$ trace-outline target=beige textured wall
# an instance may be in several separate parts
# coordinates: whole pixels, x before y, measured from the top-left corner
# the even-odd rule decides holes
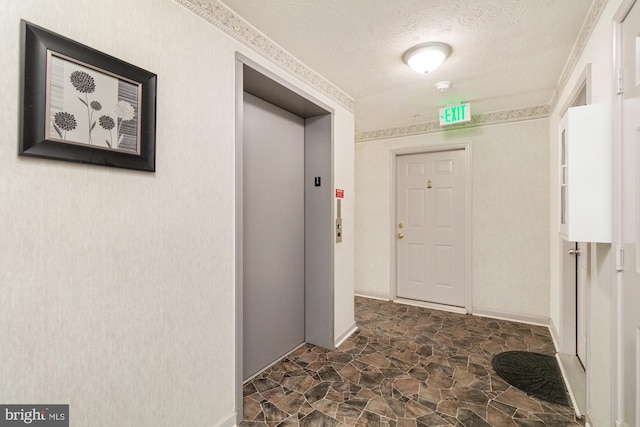
[[[203,426],[234,425],[234,403],[235,181],[235,50],[240,51],[291,82],[291,77],[171,0],[106,0],[86,1],[0,0],[0,168],[0,403],[70,403],[71,426]],[[158,74],[157,133],[157,172],[153,174],[110,168],[18,157],[19,22],[22,18]],[[303,84],[295,83],[336,110],[336,150],[347,160],[336,167],[336,185],[353,188],[353,153],[353,114]],[[336,316],[338,333],[354,322],[345,297],[352,297],[353,264],[346,233],[336,274],[337,299],[343,311]],[[353,223],[353,205],[342,210],[346,222]]]
[[[391,201],[390,152],[402,148],[433,146],[470,142],[472,153],[472,275],[473,309],[497,314],[525,316],[546,322],[549,315],[549,262],[548,257],[549,203],[548,120],[536,120],[360,143],[356,143],[356,292],[388,298],[390,293],[391,237]]]

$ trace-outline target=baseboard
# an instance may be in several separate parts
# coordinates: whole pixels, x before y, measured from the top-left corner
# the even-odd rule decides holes
[[[440,304],[432,303],[416,300],[407,299],[401,298],[396,298],[393,302],[401,304],[411,305],[426,308],[456,313],[459,314],[466,314],[466,310],[461,307],[451,306]]]
[[[308,344],[304,340],[303,342],[294,347],[263,368],[262,369],[246,379],[243,380],[243,385],[251,381],[256,377],[261,374],[265,371],[281,361],[300,348]]]
[[[564,355],[556,352],[556,359],[573,407],[577,417],[582,418],[586,412],[586,374],[576,356]]]
[[[387,301],[391,300],[388,294],[371,291],[363,290],[355,290],[354,293],[355,296],[381,300]]]
[[[501,312],[485,309],[477,308],[473,308],[471,314],[482,317],[486,317],[540,326],[550,327],[550,318],[546,317],[511,313]],[[406,299],[398,298],[392,301],[400,303],[419,306],[429,308],[454,312],[459,313],[465,313],[465,308],[447,306]],[[390,301],[389,295],[387,294],[364,290],[355,290],[355,296],[381,300]],[[552,336],[557,349],[557,332],[555,338],[552,330]]]
[[[354,333],[358,330],[358,328],[355,322],[351,325],[344,331],[336,337],[335,343],[335,347],[338,347],[347,339]]]
[[[236,427],[238,424],[238,414],[237,412],[233,412],[233,413],[229,415],[220,421],[216,424],[215,423],[215,427]]]
[[[549,325],[550,318],[546,317],[502,312],[484,309],[472,308],[472,314],[474,315],[502,320],[512,321],[522,323],[540,326],[548,327]]]
[[[549,319],[549,324],[548,326],[551,337],[553,341],[556,352],[560,351],[559,350],[559,335],[556,328],[552,318]]]

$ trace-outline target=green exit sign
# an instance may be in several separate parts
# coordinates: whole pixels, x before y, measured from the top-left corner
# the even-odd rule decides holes
[[[459,123],[469,122],[471,119],[470,103],[463,104],[441,108],[439,111],[440,124],[441,126]]]

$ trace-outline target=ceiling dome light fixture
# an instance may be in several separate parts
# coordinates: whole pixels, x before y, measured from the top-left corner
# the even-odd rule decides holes
[[[427,73],[433,71],[439,67],[449,55],[451,52],[451,47],[446,44],[438,42],[426,42],[408,49],[403,56],[403,60],[415,71],[419,73]]]

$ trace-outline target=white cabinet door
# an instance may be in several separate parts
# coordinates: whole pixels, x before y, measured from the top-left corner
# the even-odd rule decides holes
[[[611,187],[612,183],[611,158],[611,107],[606,104],[592,104],[583,106],[569,108],[561,120],[559,132],[560,144],[560,164],[559,171],[560,193],[560,236],[568,241],[611,243]]]

